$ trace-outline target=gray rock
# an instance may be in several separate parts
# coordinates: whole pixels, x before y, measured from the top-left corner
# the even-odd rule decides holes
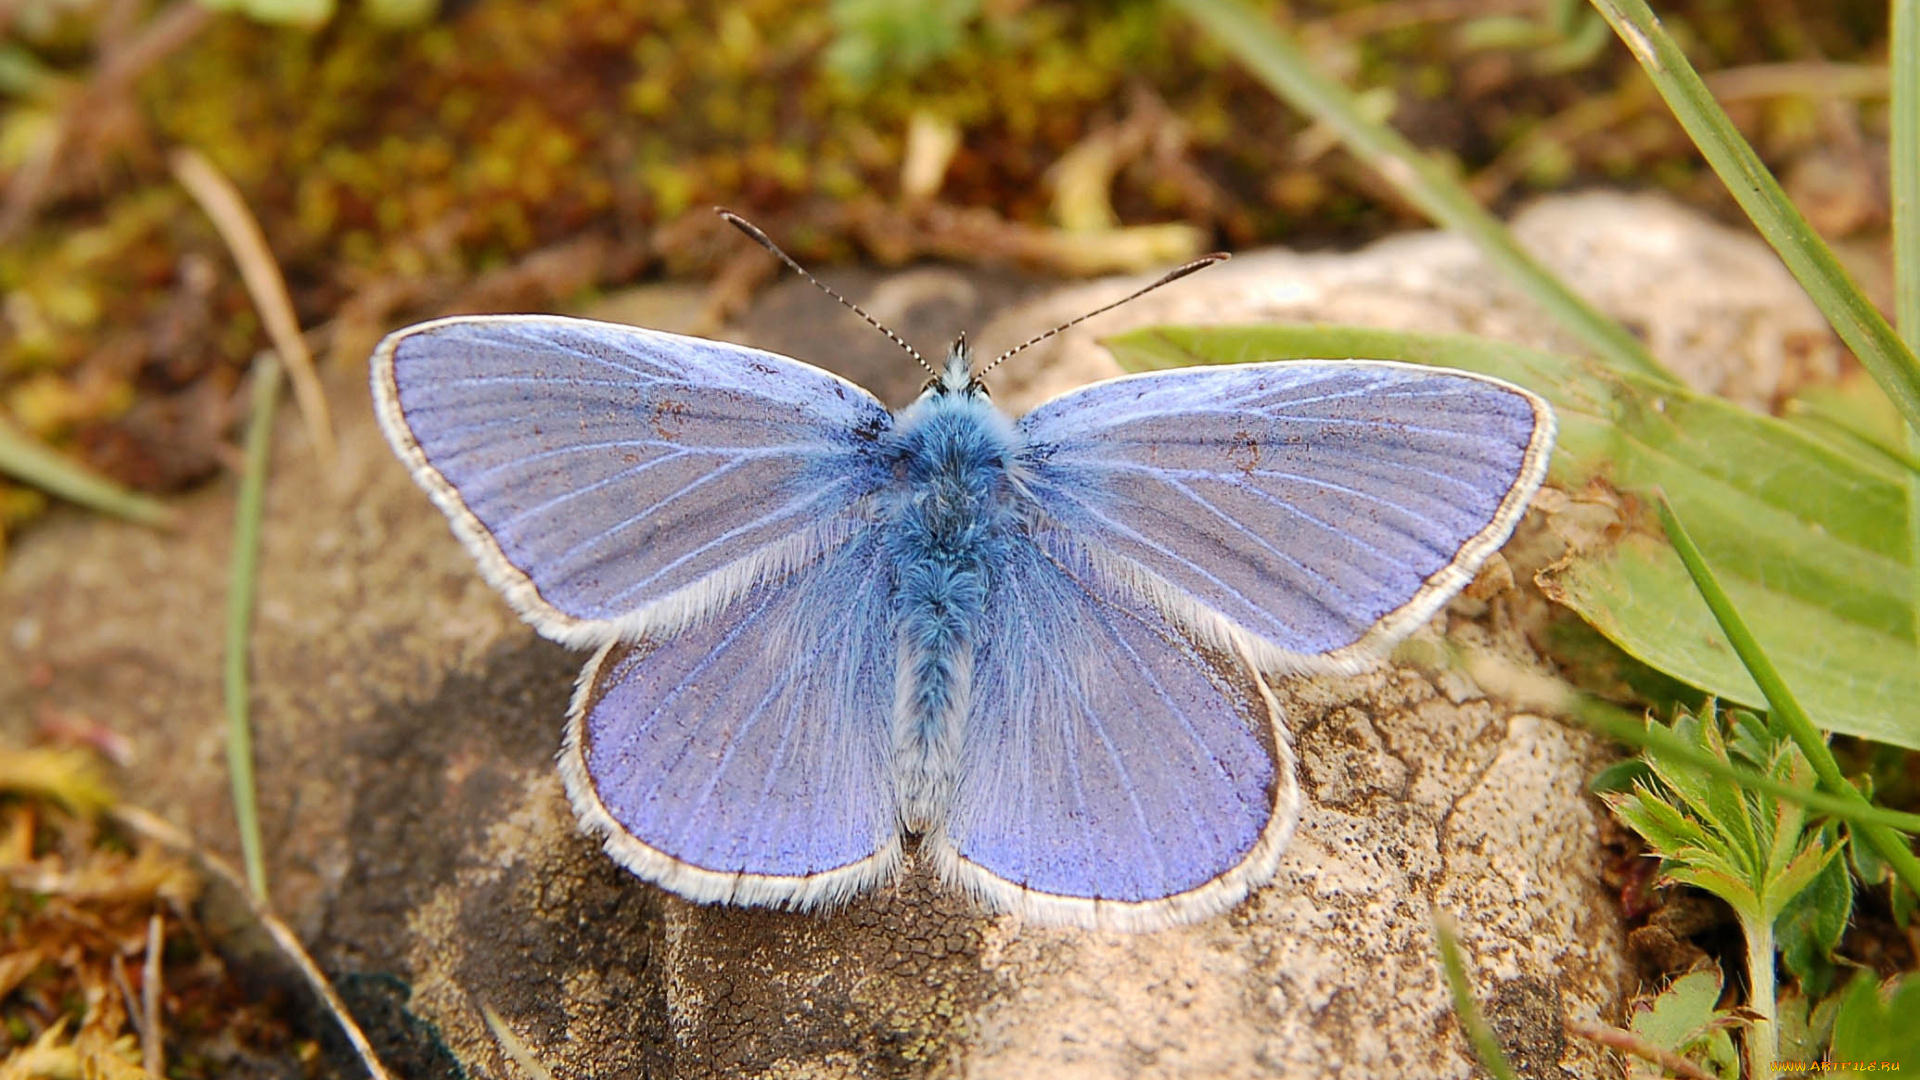
[[[1533,1076],[1597,1074],[1596,1052],[1560,1041],[1560,1016],[1615,1018],[1628,978],[1616,908],[1600,883],[1599,812],[1583,785],[1606,752],[1581,734],[1483,698],[1465,678],[1393,666],[1357,678],[1296,680],[1277,687],[1300,749],[1308,808],[1276,881],[1224,917],[1152,935],[1092,934],[985,918],[922,871],[824,917],[696,907],[632,879],[578,835],[551,762],[574,672],[583,659],[542,642],[512,618],[378,437],[360,370],[330,378],[342,445],[338,477],[321,477],[296,419],[282,424],[269,495],[254,667],[261,801],[275,900],[411,1076],[515,1076],[479,1015],[490,1004],[558,1076],[1470,1076],[1430,941],[1434,906],[1457,916],[1482,996]],[[67,513],[22,538],[0,583],[0,723],[17,739],[38,707],[81,711],[127,734],[138,752],[123,779],[127,793],[232,857],[237,849],[223,763],[219,667],[233,500],[225,484],[183,499],[184,526],[168,536]],[[1662,342],[1704,342],[1699,379],[1761,401],[1786,337],[1820,330],[1762,248],[1658,202],[1605,196],[1551,201],[1522,218],[1528,241]],[[1552,328],[1452,238],[1422,233],[1342,256],[1249,255],[1105,318],[1097,333],[1150,321],[1316,318],[1480,332],[1525,342],[1556,342]],[[909,398],[922,378],[884,341],[793,282],[759,302],[745,337],[861,377],[892,403]],[[1022,290],[1017,283],[948,271],[914,271],[866,288],[927,351]],[[1525,636],[1539,603],[1529,587],[1457,603],[1425,632],[1460,634],[1524,667],[1541,667]],[[1105,371],[1090,334],[1076,330],[1010,369],[1014,402]],[[1083,311],[1121,284],[1080,287],[1002,316],[984,336],[989,348]],[[1535,528],[1508,550],[1519,581],[1552,554]],[[1652,221],[1670,258],[1650,283],[1643,231]]]
[[[1544,199],[1521,212],[1510,226],[1525,247],[1582,295],[1637,334],[1659,360],[1691,385],[1763,410],[1785,389],[1838,374],[1843,353],[1817,309],[1773,253],[1754,235],[1725,228],[1661,197],[1602,192]],[[1010,366],[1011,401],[1039,401],[1086,381],[1119,373],[1096,338],[1151,324],[1279,321],[1345,323],[1411,331],[1464,333],[1574,353],[1585,351],[1480,257],[1473,245],[1449,233],[1423,232],[1392,236],[1357,253],[1305,254],[1271,249],[1242,255],[1071,331],[1040,347],[1041,361]],[[1148,279],[1115,279],[1057,291],[1033,304],[1001,314],[979,336],[989,354],[1118,297]]]

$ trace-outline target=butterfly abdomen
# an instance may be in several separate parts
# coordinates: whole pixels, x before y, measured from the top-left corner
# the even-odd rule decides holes
[[[945,804],[958,745],[959,719],[968,696],[973,653],[992,580],[995,553],[1016,521],[1007,472],[1018,442],[1011,424],[981,395],[934,391],[903,413],[896,431],[896,479],[887,527],[889,543],[898,572],[893,616],[900,657],[894,723],[896,785],[904,824],[919,832],[931,827]]]

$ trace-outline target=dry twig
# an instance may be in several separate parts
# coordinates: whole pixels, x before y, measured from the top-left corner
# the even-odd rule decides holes
[[[109,815],[123,827],[136,834],[192,858],[208,873],[217,877],[247,901],[253,914],[286,958],[294,965],[333,1017],[374,1080],[392,1080],[391,1074],[384,1068],[365,1035],[334,988],[289,927],[270,910],[260,904],[237,869],[200,848],[189,834],[148,811],[123,804],[110,809]]]
[[[154,1076],[164,1076],[164,1046],[161,1022],[161,997],[163,938],[162,920],[156,912],[149,919],[141,998],[142,1032],[141,1042],[143,1067]]]
[[[176,150],[169,158],[175,177],[190,193],[212,221],[233,256],[257,311],[288,373],[303,420],[313,440],[322,474],[334,479],[335,443],[330,413],[305,340],[300,331],[283,278],[259,226],[232,184],[202,155],[189,147]]]
[[[1563,1025],[1569,1034],[1644,1059],[1685,1080],[1715,1080],[1715,1076],[1691,1060],[1673,1051],[1652,1044],[1634,1032],[1600,1023],[1568,1019]]]

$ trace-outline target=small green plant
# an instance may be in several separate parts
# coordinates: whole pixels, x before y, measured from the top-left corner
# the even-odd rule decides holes
[[[1725,986],[1719,968],[1707,967],[1690,972],[1674,980],[1655,997],[1635,1002],[1630,1008],[1629,1030],[1647,1045],[1679,1055],[1696,1063],[1709,1074],[1731,1080],[1738,1077],[1739,1062],[1730,1033],[1741,1021],[1733,1011],[1717,1008]],[[1629,1076],[1634,1078],[1667,1076],[1666,1071],[1641,1057],[1631,1060]]]
[[[1498,12],[1480,16],[1465,22],[1458,33],[1462,45],[1476,49],[1513,51],[1522,55],[1531,69],[1544,73],[1564,73],[1586,68],[1600,58],[1613,37],[1606,23],[1581,0],[1554,0],[1541,6],[1542,10],[1526,14]]]
[[[1775,1054],[1776,947],[1786,946],[1804,971],[1824,962],[1845,926],[1852,901],[1851,882],[1839,857],[1844,848],[1834,829],[1814,825],[1803,805],[1718,781],[1661,751],[1651,747],[1642,755],[1647,769],[1625,790],[1605,794],[1612,811],[1644,838],[1661,861],[1664,881],[1698,887],[1721,898],[1733,909],[1747,944],[1749,1028],[1745,1040],[1749,1077],[1771,1076]],[[1736,759],[1765,776],[1797,789],[1811,791],[1818,785],[1815,770],[1786,733],[1769,727],[1754,714],[1738,710],[1722,715],[1680,713],[1671,727],[1673,735],[1731,765]]]
[[[836,0],[829,7],[837,36],[825,54],[826,66],[854,87],[866,89],[888,75],[908,77],[958,50],[965,39],[967,26],[981,11],[977,0]]]
[[[1859,975],[1843,993],[1833,1023],[1833,1034],[1828,1059],[1833,1064],[1846,1066],[1848,1071],[1837,1075],[1860,1075],[1869,1072],[1885,1072],[1920,1061],[1920,1027],[1914,1023],[1920,1016],[1920,978],[1910,974],[1881,984],[1869,974]]]
[[[338,12],[338,0],[198,0],[202,7],[221,12],[235,12],[261,23],[313,29],[326,25]],[[401,29],[424,25],[434,17],[439,7],[438,0],[363,0],[357,7],[360,14],[377,25],[395,29]]]

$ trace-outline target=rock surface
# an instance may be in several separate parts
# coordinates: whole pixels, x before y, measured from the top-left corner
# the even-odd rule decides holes
[[[922,870],[827,917],[695,907],[632,879],[577,834],[552,763],[573,674],[583,659],[536,639],[491,591],[377,435],[360,370],[330,379],[342,447],[336,480],[322,478],[296,419],[282,424],[269,495],[253,670],[261,801],[275,900],[408,1076],[517,1076],[480,1018],[491,1005],[557,1076],[1466,1077],[1473,1073],[1430,943],[1434,906],[1458,918],[1481,995],[1531,1076],[1596,1075],[1599,1055],[1560,1036],[1561,1016],[1616,1019],[1628,976],[1615,906],[1599,883],[1598,811],[1584,783],[1604,753],[1583,735],[1482,698],[1464,679],[1392,666],[1357,678],[1296,680],[1277,687],[1299,747],[1308,808],[1275,882],[1232,912],[1199,925],[1143,936],[1036,928],[981,915]],[[129,798],[186,825],[216,851],[236,848],[223,762],[219,667],[233,500],[228,486],[184,498],[185,525],[166,536],[68,513],[23,538],[0,579],[0,734],[19,741],[41,707],[84,712],[129,736],[139,755],[123,776]],[[1591,195],[1544,203],[1521,219],[1520,234],[1558,270],[1643,331],[1664,357],[1702,384],[1763,403],[1797,358],[1826,349],[1822,324],[1763,247],[1654,200]],[[1254,254],[1163,291],[1012,365],[1002,399],[1022,407],[1068,383],[1108,373],[1090,335],[1149,322],[1306,318],[1482,333],[1527,343],[1566,344],[1457,239],[1421,233],[1346,255]],[[922,378],[889,345],[795,282],[763,297],[740,337],[849,373],[897,404]],[[1004,308],[1019,286],[945,270],[918,270],[861,288],[922,350]],[[1457,603],[1432,625],[1531,668],[1525,587]],[[1084,311],[1123,282],[1079,287],[1002,315],[983,335],[984,351]],[[1521,580],[1552,551],[1541,529],[1526,527],[1508,556]]]

